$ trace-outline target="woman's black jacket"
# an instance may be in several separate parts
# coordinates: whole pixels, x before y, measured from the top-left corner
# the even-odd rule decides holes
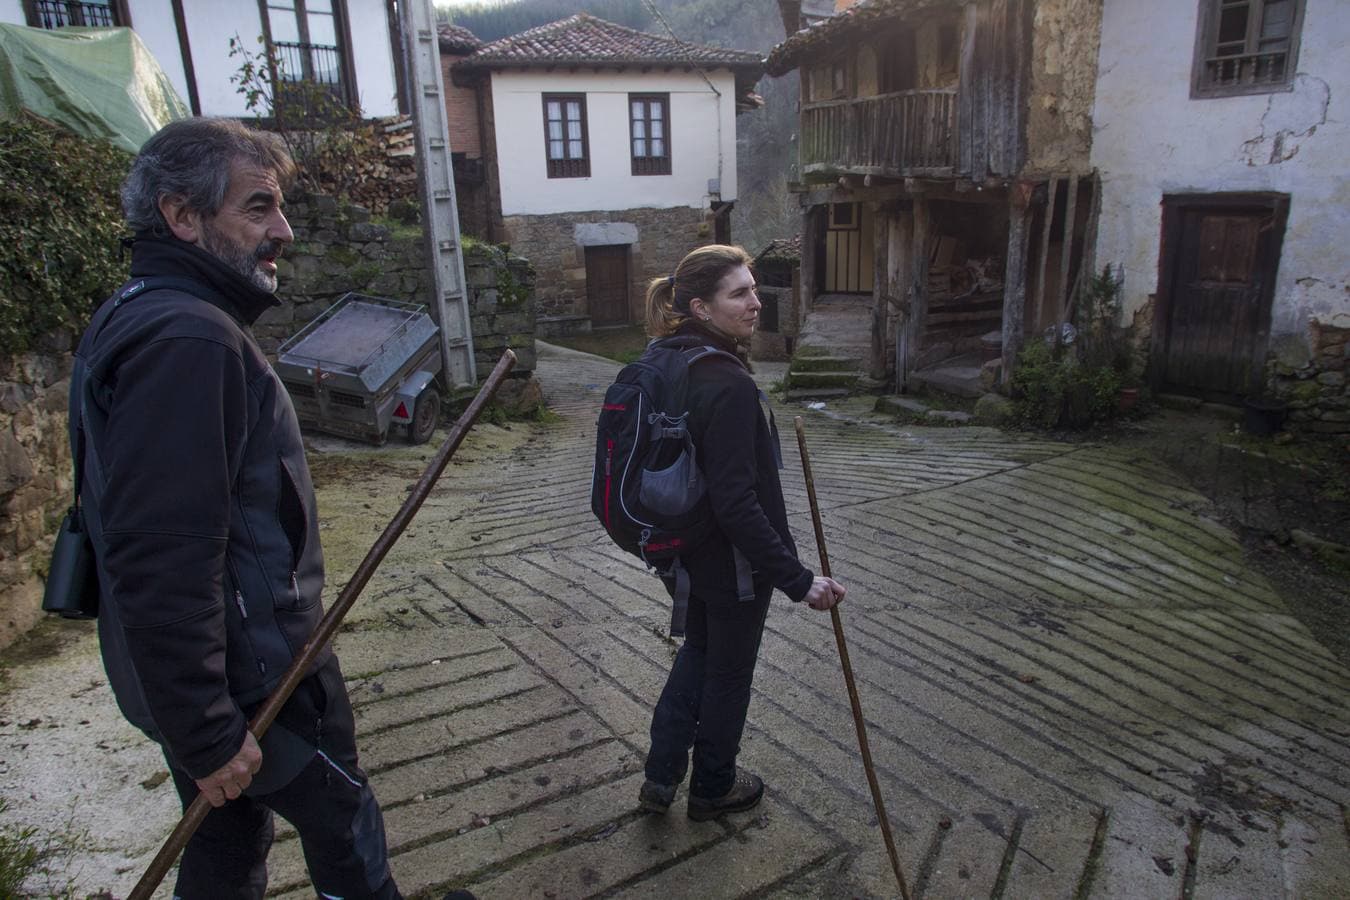
[[[682,561],[690,574],[693,594],[706,599],[736,598],[734,543],[754,569],[757,589],[769,584],[784,591],[794,601],[800,601],[810,589],[814,574],[799,562],[788,524],[779,476],[777,447],[760,394],[746,367],[723,357],[711,357],[690,368],[688,394],[689,426],[720,532],[683,556]],[[690,321],[679,329],[678,335],[695,335],[717,348],[734,354],[734,343]]]

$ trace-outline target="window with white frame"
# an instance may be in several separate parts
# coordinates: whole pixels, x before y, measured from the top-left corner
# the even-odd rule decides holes
[[[671,175],[669,104],[669,94],[629,94],[632,175]]]
[[[1192,88],[1192,97],[1216,97],[1276,91],[1287,88],[1295,71],[1304,0],[1201,0]]]
[[[348,77],[349,70],[341,37],[340,9],[335,6],[341,0],[260,0],[266,20],[268,42],[282,82],[308,81],[325,86],[343,103],[350,103],[354,93]]]
[[[546,145],[547,175],[551,178],[576,177],[588,177],[590,173],[586,122],[585,94],[543,94],[543,107]]]

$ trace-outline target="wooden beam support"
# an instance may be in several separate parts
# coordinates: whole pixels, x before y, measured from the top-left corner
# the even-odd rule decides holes
[[[907,350],[910,371],[923,344],[925,322],[928,308],[929,236],[931,226],[929,201],[920,194],[913,199],[913,217],[912,238],[910,246],[909,285],[910,317],[907,326]]]
[[[892,212],[890,208],[879,202],[872,205],[873,269],[872,312],[870,351],[868,365],[869,375],[878,380],[884,380],[886,376],[887,335],[886,328],[888,308],[889,284],[887,278],[887,257],[888,237]]]
[[[911,205],[897,217],[890,238],[890,251],[893,262],[893,286],[901,305],[897,311],[895,362],[896,394],[905,393],[909,386],[909,376],[913,368],[913,345],[911,341],[911,323],[913,315],[912,290],[914,213]]]
[[[1058,312],[1057,321],[1067,320],[1074,298],[1074,291],[1069,279],[1074,238],[1079,184],[1079,176],[1075,173],[1070,176],[1067,190],[1063,245],[1060,269],[1059,296],[1057,304]]]
[[[1058,179],[1053,177],[1048,181],[1047,197],[1037,263],[1037,278],[1034,299],[1032,307],[1031,326],[1035,329],[1039,330],[1042,317],[1045,292],[1045,281],[1051,234],[1058,187]]]
[[[1024,318],[1026,302],[1026,278],[1028,239],[1029,199],[1031,185],[1019,182],[1011,193],[1009,209],[1009,224],[1002,324],[1002,365],[1001,382],[1005,387],[1009,384],[1024,337]]]

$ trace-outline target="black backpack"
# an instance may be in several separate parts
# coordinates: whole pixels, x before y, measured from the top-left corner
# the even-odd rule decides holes
[[[598,421],[591,496],[592,510],[616,545],[640,559],[665,582],[675,601],[671,627],[672,635],[682,636],[690,584],[679,558],[713,534],[717,529],[688,425],[687,389],[689,368],[701,360],[719,356],[740,362],[733,354],[702,344],[698,338],[674,337],[653,341],[638,360],[624,367],[606,393]],[[739,583],[742,556],[736,553]]]

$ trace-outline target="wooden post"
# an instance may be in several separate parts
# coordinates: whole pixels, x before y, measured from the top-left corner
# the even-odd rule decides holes
[[[872,224],[873,236],[873,274],[871,344],[869,363],[869,375],[878,380],[884,380],[886,376],[887,324],[890,289],[888,278],[887,256],[888,238],[892,213],[889,206],[876,202],[873,206]]]
[[[913,371],[918,356],[923,346],[925,322],[928,308],[929,240],[930,221],[928,201],[921,193],[913,197],[913,220],[909,270],[910,280],[909,298],[910,302],[910,316],[907,332],[908,354],[910,362],[909,369]]]
[[[817,280],[816,265],[817,243],[821,238],[817,225],[818,220],[817,207],[808,205],[803,209],[800,248],[800,289],[798,301],[799,329],[804,325],[805,319],[812,307]]]
[[[977,94],[976,71],[976,38],[978,27],[978,5],[971,1],[965,7],[962,27],[957,105],[957,121],[956,138],[959,143],[957,150],[957,171],[971,178],[976,178],[972,141],[975,117],[975,101]]]
[[[1047,198],[1037,264],[1037,279],[1030,323],[1032,329],[1039,330],[1041,326],[1045,288],[1045,281],[1053,218],[1058,186],[1058,178],[1051,177],[1048,184]]]
[[[1060,283],[1057,321],[1068,320],[1074,298],[1074,285],[1070,284],[1069,277],[1074,239],[1074,234],[1079,184],[1079,176],[1075,173],[1070,176],[1067,189],[1064,231],[1060,269]]]
[[[1026,300],[1026,281],[1029,205],[1032,184],[1028,182],[1017,182],[1010,189],[1009,226],[1002,327],[1002,368],[1001,383],[1005,386],[1009,384],[1023,337],[1023,329]]]
[[[911,256],[913,245],[913,212],[911,206],[895,217],[891,230],[888,253],[891,261],[892,274],[890,283],[902,306],[897,310],[895,362],[896,394],[903,393],[907,390],[912,357],[909,331],[912,318],[912,279],[910,273],[913,267]]]

